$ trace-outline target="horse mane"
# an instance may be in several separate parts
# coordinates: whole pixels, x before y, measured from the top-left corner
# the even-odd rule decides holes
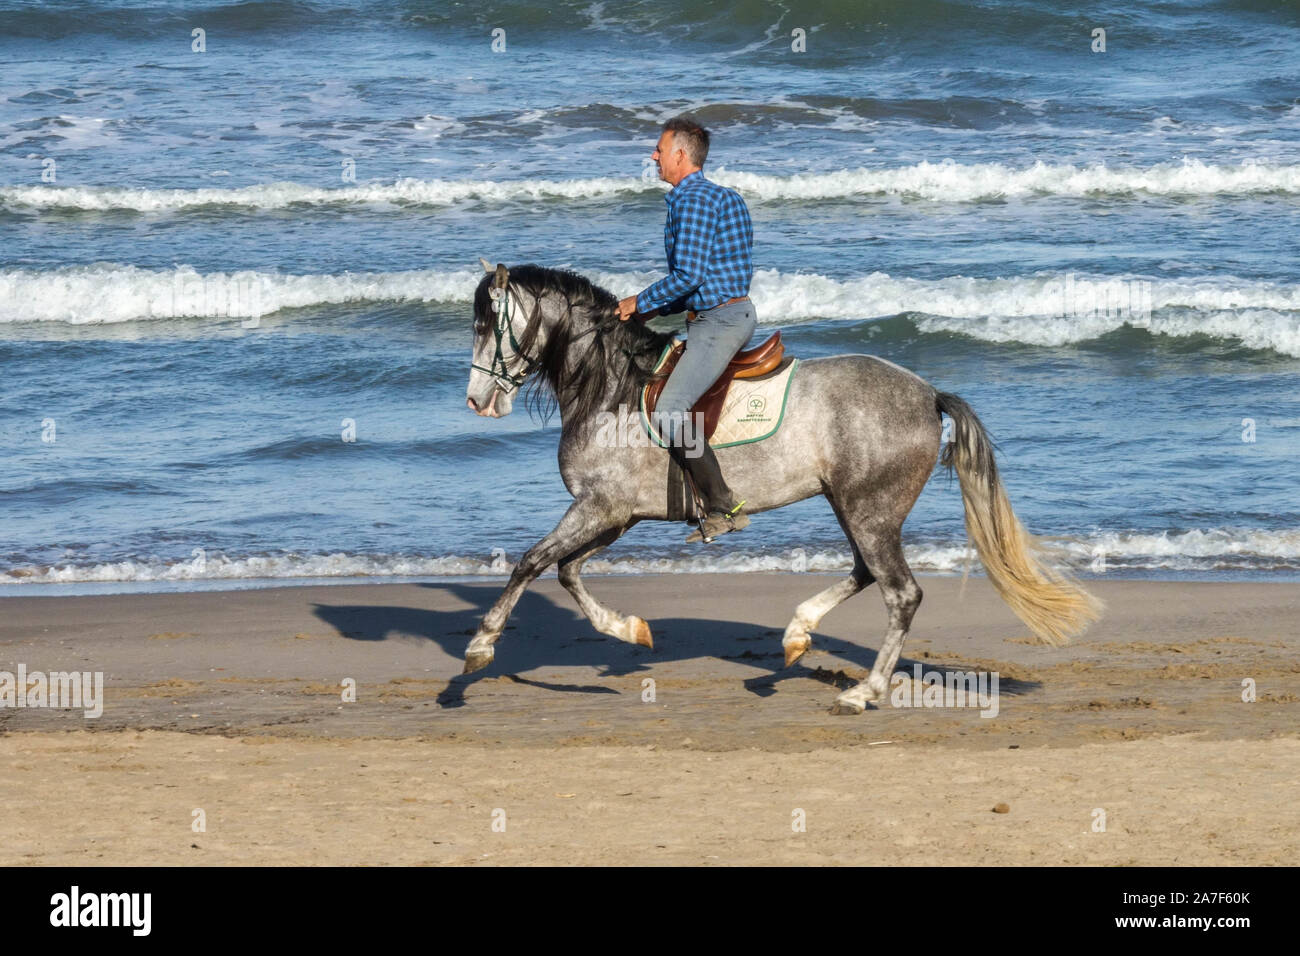
[[[654,376],[653,367],[673,335],[651,330],[638,320],[620,321],[617,315],[618,300],[613,294],[573,271],[526,264],[509,268],[509,283],[532,296],[535,304],[519,343],[522,353],[537,358],[538,364],[524,386],[529,414],[548,421],[562,400],[575,421],[586,420],[601,411],[616,409],[619,404],[633,404],[640,389]],[[561,296],[568,308],[538,355],[534,350],[541,324],[539,318],[542,297],[549,295]],[[492,322],[489,290],[492,274],[487,273],[475,291],[474,308],[475,323]],[[589,339],[577,363],[576,374],[564,380],[566,359],[572,346],[585,336]],[[582,332],[574,330],[572,319],[574,309],[587,310],[592,327]]]

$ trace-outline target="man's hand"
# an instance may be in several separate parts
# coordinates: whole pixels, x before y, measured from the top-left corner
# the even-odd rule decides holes
[[[637,297],[634,295],[621,300],[618,305],[618,313],[621,321],[626,321],[637,314]]]

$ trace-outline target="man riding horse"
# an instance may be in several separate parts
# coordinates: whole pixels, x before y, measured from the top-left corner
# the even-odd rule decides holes
[[[689,411],[723,372],[734,355],[747,343],[757,327],[756,311],[747,294],[752,275],[752,226],[746,204],[737,192],[707,180],[702,173],[711,138],[704,128],[684,116],[667,121],[652,155],[662,179],[674,187],[664,196],[668,207],[664,240],[670,274],[639,293],[619,301],[619,318],[624,320],[688,312],[688,347],[673,370],[657,401],[656,417],[670,454],[688,477],[704,505],[705,515],[687,541],[711,541],[714,537],[746,527],[750,521],[723,478],[715,452],[704,438],[702,425],[692,424]],[[687,429],[693,428],[699,439],[690,445],[698,454],[687,454]]]
[[[554,528],[524,553],[466,648],[465,672],[487,668],[514,607],[531,582],[553,565],[561,583],[599,632],[650,649],[655,643],[647,621],[602,604],[587,588],[580,574],[586,562],[643,520],[680,520],[660,448],[652,442],[610,443],[604,424],[611,414],[627,420],[657,381],[672,337],[627,318],[679,303],[701,314],[691,322],[690,343],[658,400],[681,421],[752,333],[756,319],[745,294],[751,273],[749,217],[739,197],[700,175],[708,138],[697,125],[677,119],[666,125],[654,156],[669,183],[667,245],[671,275],[623,302],[585,277],[563,270],[480,260],[484,272],[474,292],[474,338],[465,403],[478,415],[497,419],[512,412],[514,394],[530,379],[551,394],[561,414],[558,468],[573,501]],[[799,359],[799,375],[789,377],[781,426],[759,441],[718,444],[732,481],[753,514],[823,495],[847,537],[852,557],[850,573],[799,604],[782,638],[786,667],[792,666],[812,648],[812,634],[827,612],[872,584],[879,585],[889,624],[869,676],[838,695],[831,712],[853,715],[884,699],[923,594],[902,551],[902,526],[939,460],[959,478],[967,532],[994,589],[1042,642],[1061,645],[1099,616],[1100,604],[1067,573],[1055,568],[1011,508],[989,434],[970,405],[890,361],[863,353]],[[706,442],[676,442],[669,449],[708,500],[697,541],[744,525],[745,520]],[[944,415],[952,422],[950,441],[942,443]]]

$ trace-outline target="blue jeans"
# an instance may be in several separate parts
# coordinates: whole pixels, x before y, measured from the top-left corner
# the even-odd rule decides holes
[[[714,452],[705,440],[701,428],[694,436],[699,451],[693,456],[686,454],[680,428],[694,404],[718,379],[735,353],[746,345],[757,327],[756,311],[751,300],[746,297],[738,302],[723,305],[698,313],[698,317],[688,325],[687,348],[666,383],[656,404],[656,415],[660,417],[661,433],[670,446],[669,451],[683,469],[689,472],[709,511],[729,511],[735,503],[722,477]]]

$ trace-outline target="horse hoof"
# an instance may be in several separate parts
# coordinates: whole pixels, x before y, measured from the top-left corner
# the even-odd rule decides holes
[[[805,641],[800,643],[788,645],[784,647],[785,667],[789,668],[811,649],[811,641]]]
[[[865,706],[850,703],[837,700],[830,710],[830,715],[843,716],[854,716],[861,715],[865,710]]]
[[[647,648],[653,650],[654,645],[652,633],[648,625],[644,620],[636,617],[630,619],[633,623],[633,643]]]
[[[463,672],[465,674],[473,673],[486,667],[494,660],[494,652],[490,649],[486,651],[471,652],[466,654]]]

